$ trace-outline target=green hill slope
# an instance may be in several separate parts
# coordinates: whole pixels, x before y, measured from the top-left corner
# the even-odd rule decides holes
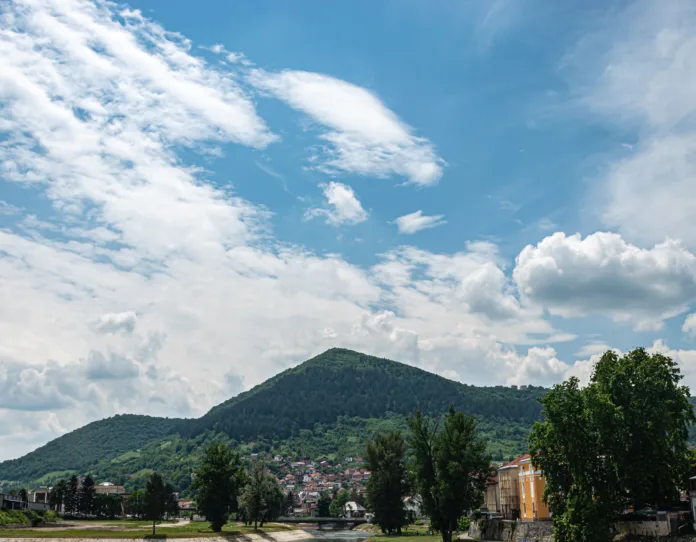
[[[186,420],[161,418],[139,415],[118,415],[113,417],[94,422],[51,441],[47,444],[20,458],[0,463],[0,480],[15,480],[22,481],[35,480],[50,473],[60,471],[79,471],[101,460],[108,460],[140,447],[146,443],[175,431]]]
[[[317,457],[321,455],[362,455],[366,439],[383,430],[405,427],[405,417],[414,413],[417,408],[432,416],[442,415],[450,405],[477,416],[481,429],[489,439],[491,452],[498,457],[508,457],[525,449],[528,429],[540,415],[539,397],[546,392],[543,388],[476,387],[460,384],[411,366],[342,349],[333,349],[277,375],[260,385],[211,409],[207,414],[197,420],[174,420],[137,416],[119,416],[93,423],[57,439],[21,458],[0,463],[0,480],[14,480],[29,484],[37,481],[50,482],[64,471],[90,472],[98,477],[133,488],[141,486],[145,476],[153,469],[162,472],[182,490],[190,484],[190,473],[203,445],[213,440],[223,440],[241,449],[243,453],[268,452]]]

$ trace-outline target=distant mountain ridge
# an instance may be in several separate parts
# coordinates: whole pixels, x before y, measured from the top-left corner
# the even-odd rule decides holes
[[[118,482],[137,486],[143,475],[155,468],[168,473],[182,487],[188,484],[192,462],[204,444],[212,440],[224,440],[238,446],[253,442],[262,449],[330,453],[333,446],[360,453],[366,437],[386,427],[402,427],[404,418],[419,408],[427,415],[440,416],[450,405],[478,417],[483,428],[491,437],[493,451],[497,442],[501,453],[524,449],[528,427],[542,414],[538,398],[546,392],[543,388],[478,387],[461,384],[408,365],[343,349],[334,348],[277,375],[250,390],[219,404],[199,419],[171,419],[131,415],[118,416],[95,422],[60,437],[20,458],[0,463],[0,480],[10,480],[28,484],[36,481],[47,482],[68,472],[90,472],[112,477]]]

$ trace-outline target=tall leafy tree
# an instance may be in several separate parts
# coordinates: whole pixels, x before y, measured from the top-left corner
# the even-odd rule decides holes
[[[342,488],[335,496],[331,502],[329,509],[329,515],[332,517],[343,517],[345,510],[345,506],[350,499],[350,495],[348,491]]]
[[[288,491],[285,497],[285,506],[284,513],[286,516],[290,516],[294,514],[295,500],[295,496],[293,491]]]
[[[173,493],[173,489],[171,485],[165,483],[161,475],[155,472],[151,474],[148,478],[144,495],[144,506],[146,519],[151,520],[153,528],[152,535],[156,535],[156,523],[161,521],[164,517],[167,511],[170,499]]]
[[[248,522],[253,522],[255,529],[267,522],[278,518],[282,511],[285,500],[285,496],[280,488],[276,479],[261,461],[257,461],[252,464],[252,469],[247,483],[239,498],[239,503],[245,518]]]
[[[88,474],[84,478],[78,492],[78,508],[80,513],[84,515],[91,515],[94,511],[94,501],[96,492],[95,483],[92,477]]]
[[[401,432],[395,431],[389,433],[376,436],[374,441],[367,443],[366,450],[367,463],[371,472],[371,476],[367,485],[368,498],[374,515],[374,521],[385,532],[389,534],[396,532],[400,534],[402,526],[408,523],[403,500],[408,491],[407,474],[405,463],[406,446]]]
[[[486,481],[491,473],[490,464],[490,457],[486,451],[486,442],[478,433],[475,418],[457,411],[451,406],[441,427],[438,421],[425,419],[419,410],[408,422],[413,434],[410,441],[412,449],[416,489],[422,499],[424,512],[431,518],[432,526],[440,531],[444,542],[451,542],[453,533],[465,512],[478,507],[482,502]]]
[[[557,542],[585,541],[591,542],[607,540],[614,518],[627,505],[638,509],[648,506],[656,508],[678,500],[678,488],[683,487],[688,475],[689,455],[687,446],[688,428],[695,421],[693,409],[689,403],[689,389],[678,384],[682,377],[676,363],[667,356],[638,348],[622,356],[610,351],[604,354],[595,367],[588,386],[582,389],[576,377],[555,386],[542,401],[546,421],[535,423],[529,438],[530,449],[534,454],[534,464],[543,471],[546,479],[546,498],[553,510],[554,536]]]
[[[27,503],[28,501],[28,493],[26,489],[27,488],[21,488],[18,493],[18,497],[24,502]]]
[[[140,519],[144,518],[145,512],[145,492],[142,490],[135,490],[129,497],[127,503],[127,513]]]
[[[324,492],[320,495],[317,504],[317,517],[330,517],[330,511],[331,499],[328,493]]]
[[[93,503],[93,513],[100,518],[108,518],[112,519],[121,514],[123,502],[121,495],[107,494],[96,494]]]
[[[226,445],[219,443],[215,443],[206,448],[202,462],[196,472],[193,487],[197,493],[197,502],[200,510],[209,522],[213,531],[220,532],[228,519],[230,512],[234,511],[237,498],[237,484],[241,469],[239,455],[235,453]]]
[[[67,492],[65,498],[65,503],[66,513],[70,515],[74,514],[77,512],[79,504],[79,480],[77,476],[73,475],[69,480],[67,484]]]
[[[65,502],[68,491],[68,484],[66,480],[61,480],[55,484],[50,493],[49,498],[49,505],[56,511],[60,511]]]

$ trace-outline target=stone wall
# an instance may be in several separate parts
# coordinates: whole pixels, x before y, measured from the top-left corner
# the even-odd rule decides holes
[[[669,537],[669,522],[665,521],[630,521],[628,522],[616,522],[614,526],[618,534],[639,535],[649,537]]]
[[[522,522],[518,523],[515,535],[515,542],[553,542],[553,526],[551,521],[540,521],[538,522]]]
[[[488,519],[484,518],[470,521],[469,537],[481,540],[514,541],[515,529],[517,524],[513,521],[498,519]]]
[[[470,523],[469,536],[474,539],[483,540],[492,540],[508,542],[552,542],[553,538],[552,523],[547,521],[543,522],[518,522],[499,519],[479,519]]]

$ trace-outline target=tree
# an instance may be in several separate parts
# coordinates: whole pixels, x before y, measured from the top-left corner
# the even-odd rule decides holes
[[[102,518],[106,517],[107,518],[112,519],[121,514],[122,508],[122,497],[119,495],[98,494],[94,496],[93,507],[93,512],[97,517]]]
[[[237,483],[240,469],[240,457],[224,444],[216,443],[206,448],[202,463],[196,472],[193,487],[197,492],[197,502],[200,510],[209,522],[213,531],[220,532],[227,521],[237,499]]]
[[[144,506],[146,519],[153,521],[153,530],[152,535],[154,536],[156,532],[156,523],[162,520],[166,513],[168,508],[169,502],[173,493],[173,489],[171,485],[165,484],[161,475],[155,472],[150,475],[146,483],[146,487],[144,497]]]
[[[284,512],[286,516],[290,516],[294,514],[295,501],[295,497],[293,491],[288,491],[285,497],[285,507]]]
[[[72,515],[76,513],[78,509],[79,503],[79,481],[77,476],[73,475],[70,479],[67,484],[67,492],[65,498],[65,509],[66,514]]]
[[[412,432],[411,443],[414,468],[414,476],[417,492],[421,497],[424,511],[430,517],[433,527],[441,532],[443,542],[451,542],[453,532],[457,527],[459,519],[468,510],[477,508],[483,501],[483,495],[486,481],[491,473],[490,458],[486,451],[486,443],[477,431],[476,420],[472,417],[457,411],[451,406],[440,429],[440,422],[424,418],[419,410],[408,422]]]
[[[329,517],[330,512],[331,499],[327,492],[323,492],[320,496],[317,503],[317,517]]]
[[[265,465],[260,461],[255,461],[252,466],[252,471],[249,477],[248,482],[239,498],[240,507],[246,520],[254,523],[254,528],[262,527],[264,522],[276,519],[280,516],[285,501],[285,497],[275,477],[269,473]]]
[[[28,501],[28,493],[26,489],[27,488],[21,488],[18,493],[18,496],[22,501],[23,502],[27,503]]]
[[[344,515],[345,507],[346,503],[350,501],[350,496],[348,491],[344,489],[341,489],[334,498],[331,502],[329,509],[329,515],[332,517],[341,517]]]
[[[405,457],[406,448],[402,434],[398,430],[382,435],[377,435],[374,441],[367,443],[366,450],[367,463],[371,473],[367,486],[368,497],[374,516],[374,522],[385,532],[389,534],[396,532],[400,535],[402,526],[407,524],[407,518],[403,500],[408,490]]]
[[[544,472],[546,483],[545,497],[553,510],[554,536],[557,542],[581,540],[589,542],[608,540],[614,518],[628,505],[636,509],[663,506],[678,501],[678,488],[684,487],[689,467],[689,455],[687,446],[688,428],[695,420],[687,387],[678,385],[682,377],[675,362],[660,353],[650,354],[640,347],[621,357],[612,351],[605,353],[595,367],[588,386],[581,389],[577,377],[555,386],[542,400],[546,421],[535,423],[529,438],[530,451],[534,454],[534,464]]]
[[[78,493],[78,509],[81,514],[86,515],[90,515],[93,513],[94,505],[94,500],[96,492],[95,483],[92,477],[88,474],[83,480]]]
[[[68,493],[68,484],[66,480],[60,480],[52,489],[49,496],[49,503],[55,511],[60,511],[61,507],[64,505],[66,497]]]
[[[132,493],[128,499],[127,504],[127,513],[140,519],[144,518],[145,512],[145,492],[142,490],[137,490]]]

